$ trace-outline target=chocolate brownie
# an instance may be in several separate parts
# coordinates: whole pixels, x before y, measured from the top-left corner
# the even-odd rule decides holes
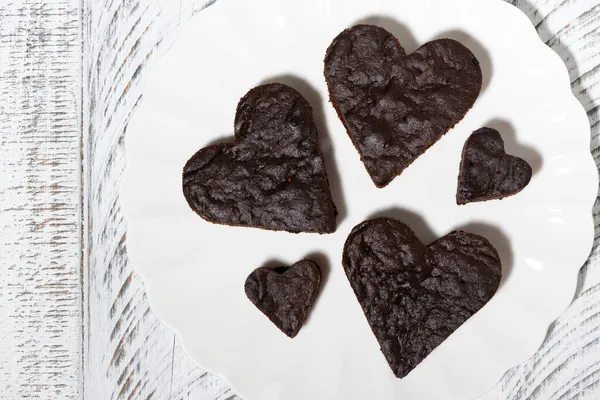
[[[476,100],[482,87],[482,73],[477,59],[468,48],[455,40],[441,39],[427,43],[408,56],[397,38],[383,28],[370,25],[358,25],[344,31],[336,37],[327,51],[325,59],[325,74],[331,101],[336,110],[376,187],[386,186],[398,175],[464,117]]]
[[[228,225],[257,227],[272,230],[283,230],[291,232],[307,232],[330,233],[336,230],[336,209],[331,196],[323,159],[318,149],[317,132],[310,104],[296,90],[283,84],[274,83],[257,87],[249,91],[239,102],[234,123],[235,138],[234,142],[205,147],[196,153],[186,164],[183,170],[183,193],[190,207],[203,218],[211,222]]]
[[[525,160],[505,153],[504,143],[500,134],[497,130],[484,127],[472,133],[464,145],[458,181],[456,200],[458,205],[493,199],[501,199],[516,194],[525,188],[531,180],[532,174],[532,168]]]
[[[296,336],[304,323],[319,291],[321,278],[321,273],[319,267],[315,262],[308,260],[302,260],[289,267],[265,268],[258,268],[249,275],[245,283],[245,291],[249,300],[263,313],[283,332],[288,336],[292,338]]]
[[[451,233],[426,246],[418,239],[410,228],[402,222],[388,218],[379,218],[362,222],[353,229],[345,244],[343,254],[343,266],[350,283],[387,361],[397,377],[403,378],[468,319],[486,304],[497,290],[501,277],[501,262],[497,251],[484,237],[460,231]]]

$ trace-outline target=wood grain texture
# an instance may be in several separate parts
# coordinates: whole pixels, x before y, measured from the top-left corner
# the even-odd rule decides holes
[[[508,372],[496,389],[500,399],[535,399],[544,400],[567,399],[600,399],[600,253],[599,249],[600,227],[600,205],[597,200],[593,210],[595,226],[594,248],[588,261],[580,272],[576,297],[570,307],[550,328],[544,343],[537,353],[531,359]],[[534,3],[526,0],[517,0],[512,2],[523,10],[533,22],[542,40],[558,53],[567,66],[571,80],[573,92],[588,113],[591,129],[591,149],[597,165],[600,165],[600,49],[600,3],[596,0],[547,0]]]
[[[79,0],[35,1],[3,0],[0,4],[0,320],[0,399],[78,399],[80,390],[81,346],[80,243],[80,107],[81,90],[80,67],[80,5]]]
[[[600,374],[598,370],[600,358],[598,319],[599,305],[594,301],[600,288],[600,267],[596,248],[591,260],[582,271],[577,299],[561,319],[554,324],[543,347],[532,359],[508,372],[500,383],[481,399],[567,399],[600,397]],[[574,92],[588,112],[593,129],[592,149],[596,155],[600,146],[598,136],[600,128],[598,106],[600,102],[600,88],[598,84],[600,77],[600,52],[594,43],[598,38],[600,26],[600,10],[596,0],[541,0],[534,2],[512,0],[513,4],[525,12],[536,26],[542,39],[560,55],[568,66]],[[220,399],[233,397],[230,391],[222,391],[225,387],[221,381],[206,375],[191,367],[178,376],[174,365],[187,362],[184,354],[179,353],[170,358],[161,356],[161,361],[154,367],[160,377],[161,371],[173,370],[172,385],[188,389],[190,394],[182,394],[183,398]],[[173,336],[162,328],[160,334],[153,335],[161,347],[166,347]],[[177,22],[183,22],[195,7],[182,2],[186,10]],[[197,385],[214,385],[219,388],[215,393]],[[129,317],[132,322],[142,320],[138,311]],[[169,398],[181,398],[179,392],[170,391]],[[120,148],[106,149],[109,154],[119,154]],[[167,47],[152,49],[154,56]],[[113,262],[120,263],[123,258],[117,255]],[[119,268],[127,271],[129,267],[119,263]],[[143,76],[147,71],[143,68],[139,74]],[[598,216],[597,206],[593,215]],[[136,290],[141,287],[136,282]],[[153,361],[149,358],[143,362]]]
[[[212,1],[204,0],[29,0],[1,0],[0,5],[0,215],[0,336],[0,398],[67,399],[179,399],[232,400],[237,398],[220,378],[201,371],[183,352],[173,332],[160,323],[150,309],[142,282],[132,271],[126,255],[126,224],[119,206],[119,182],[125,163],[123,147],[127,122],[142,93],[144,80],[155,60],[168,49],[184,22]],[[600,208],[597,204],[594,210],[596,226],[595,249],[580,275],[577,299],[551,328],[544,344],[534,357],[508,372],[500,383],[483,400],[600,399],[600,253],[598,249]],[[600,5],[597,0],[509,0],[528,15],[542,37],[567,63],[574,92],[588,112],[592,129],[592,153],[600,164],[600,45]]]
[[[141,280],[132,272],[126,256],[126,226],[119,204],[119,184],[124,165],[124,132],[131,112],[141,95],[142,83],[152,63],[169,47],[180,28],[180,20],[189,18],[205,5],[206,1],[186,2],[174,0],[140,1],[136,0],[116,0],[112,1],[87,1],[84,5],[84,59],[84,124],[86,171],[84,178],[87,201],[85,205],[88,232],[84,270],[84,399],[227,399],[233,396],[223,381],[200,370],[184,355],[173,333],[159,322],[151,311]]]

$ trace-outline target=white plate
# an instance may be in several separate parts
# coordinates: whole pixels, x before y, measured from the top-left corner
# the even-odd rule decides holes
[[[519,10],[501,1],[453,0],[311,0],[282,2],[273,0],[221,0],[188,23],[172,50],[155,66],[146,84],[144,99],[130,124],[126,141],[128,164],[122,191],[129,228],[127,247],[134,267],[144,277],[155,313],[178,332],[187,351],[200,366],[223,376],[245,400],[295,400],[318,399],[361,400],[469,398],[489,390],[507,369],[531,356],[542,342],[548,325],[570,304],[579,270],[591,248],[593,236],[591,209],[598,188],[596,168],[589,151],[590,134],[587,116],[571,92],[567,71],[558,56],[541,42],[529,20]],[[483,66],[484,90],[467,117],[383,190],[374,187],[326,95],[322,61],[327,47],[340,31],[361,20],[384,26],[398,36],[408,52],[436,37],[457,38],[474,52]],[[266,81],[283,81],[301,91],[314,107],[335,201],[341,212],[337,232],[331,235],[292,234],[213,225],[199,218],[188,206],[181,192],[181,169],[188,158],[207,144],[232,134],[236,102],[251,88]],[[458,227],[487,236],[500,252],[505,274],[498,294],[403,380],[396,379],[389,369],[340,265],[342,245],[353,226],[372,215],[383,212],[409,223],[426,243]],[[246,299],[242,285],[250,271],[274,259],[288,264],[312,254],[325,265],[328,275],[309,320],[293,341],[286,337]],[[510,153],[525,157],[536,170],[530,185],[522,193],[504,200],[457,206],[454,200],[461,148],[470,133],[483,125],[500,129]]]

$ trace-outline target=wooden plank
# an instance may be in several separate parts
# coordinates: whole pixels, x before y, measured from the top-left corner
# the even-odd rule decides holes
[[[90,182],[90,246],[89,283],[90,303],[94,309],[88,325],[86,371],[95,378],[93,388],[108,388],[100,395],[87,392],[91,398],[178,398],[227,399],[235,397],[222,381],[200,371],[183,353],[172,333],[157,322],[148,307],[141,282],[130,272],[125,253],[125,223],[118,207],[118,184],[124,161],[122,157],[123,130],[131,111],[141,92],[147,68],[166,48],[184,21],[196,10],[203,8],[204,2],[181,1],[181,15],[172,12],[174,6],[168,1],[161,1],[141,10],[136,2],[110,3],[102,10],[95,8],[86,25],[90,32],[105,32],[95,41],[87,55],[92,61],[87,69],[91,85],[91,113],[88,134],[93,155]],[[553,327],[545,344],[533,358],[510,371],[484,399],[539,399],[580,398],[594,394],[600,395],[598,366],[600,361],[598,318],[599,305],[595,303],[600,281],[597,249],[592,258],[582,272],[578,298],[567,312]],[[598,154],[600,81],[598,49],[593,44],[598,38],[600,12],[595,0],[540,0],[536,2],[513,0],[514,4],[525,12],[535,24],[541,37],[561,56],[568,66],[574,91],[588,112],[593,129],[592,149]],[[598,207],[593,212],[598,216]]]
[[[80,100],[81,96],[80,63],[81,56],[80,5],[78,0],[35,1],[5,0],[0,3],[0,318],[0,399],[76,399],[80,397],[81,337],[80,248],[81,227],[80,220]]]
[[[78,222],[79,170],[79,91],[79,7],[74,1],[56,0],[45,2],[5,1],[0,7],[0,104],[1,172],[10,183],[0,188],[0,237],[3,273],[0,277],[0,317],[4,317],[0,332],[6,339],[0,347],[0,390],[3,398],[78,398],[80,349],[78,276],[80,227]],[[122,150],[126,123],[139,96],[148,66],[166,49],[184,20],[204,5],[204,1],[89,1],[84,2],[84,144],[86,157],[85,194],[86,256],[84,266],[83,394],[90,399],[125,398],[230,399],[234,397],[221,380],[199,370],[182,352],[172,332],[162,326],[151,312],[140,280],[131,272],[126,256],[125,222],[118,206],[118,185],[124,162]],[[597,249],[582,273],[578,299],[554,326],[544,346],[532,359],[511,371],[486,399],[530,399],[589,398],[599,393],[598,298],[600,278]],[[593,152],[599,155],[599,64],[597,47],[599,14],[595,0],[538,0],[533,7],[528,1],[514,1],[536,24],[541,36],[561,55],[569,67],[574,91],[587,109],[593,129]],[[594,211],[598,221],[598,206]]]

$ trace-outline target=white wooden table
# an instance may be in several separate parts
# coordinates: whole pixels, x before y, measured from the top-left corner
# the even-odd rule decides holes
[[[126,252],[126,225],[119,204],[119,182],[124,165],[123,142],[128,120],[141,94],[148,67],[170,46],[182,24],[212,1],[197,0],[0,0],[0,183],[0,227],[0,399],[237,399],[224,381],[199,369],[186,357],[173,333],[159,322],[150,309],[141,280],[131,271]],[[572,305],[552,327],[543,346],[532,359],[512,369],[484,399],[600,399],[600,251],[598,247],[600,207],[596,206],[596,246],[587,265],[581,270],[577,296]],[[561,56],[569,70],[573,91],[587,111],[592,128],[591,149],[598,163],[600,154],[600,0],[509,0],[529,16],[543,40]]]

